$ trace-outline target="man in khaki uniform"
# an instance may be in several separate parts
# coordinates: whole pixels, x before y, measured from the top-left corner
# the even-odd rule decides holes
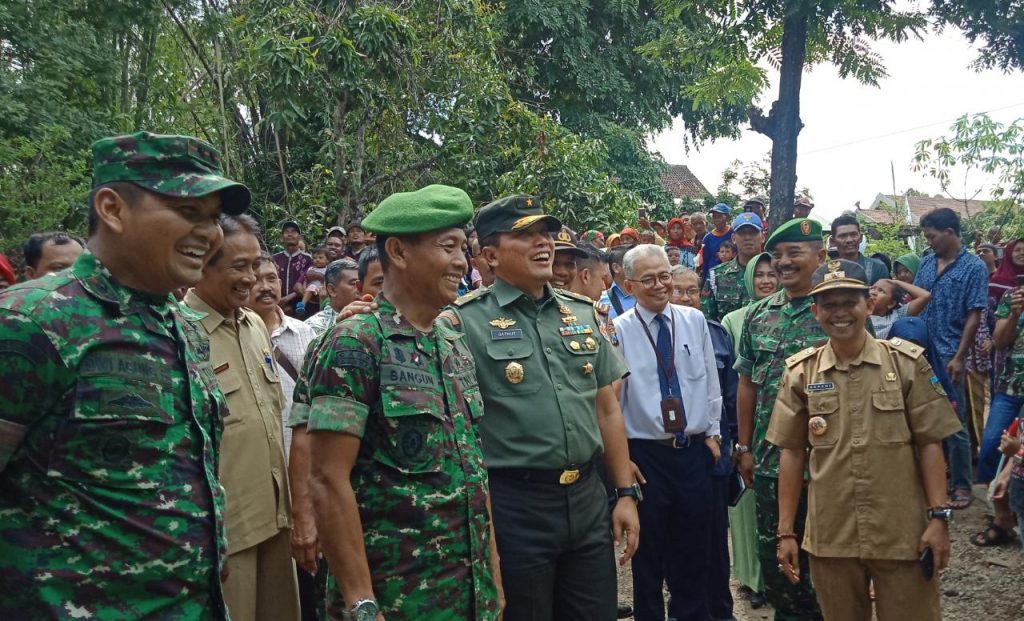
[[[928,578],[917,558],[930,547],[936,572],[947,565],[949,554],[949,538],[942,439],[961,429],[956,417],[921,347],[898,339],[877,341],[864,330],[871,306],[865,272],[858,263],[836,259],[818,268],[813,277],[814,314],[830,341],[788,358],[767,435],[769,441],[782,448],[779,473],[778,568],[793,584],[801,580],[794,523],[808,455],[810,476],[808,507],[803,546],[810,555],[810,565],[818,602],[826,620],[870,621],[873,613],[868,584],[874,582],[878,621],[941,619],[937,576]]]
[[[228,539],[227,578],[224,584],[224,597],[232,619],[247,621],[298,621],[298,604],[296,580],[290,545],[291,514],[282,435],[281,412],[284,400],[269,334],[260,316],[246,308],[260,256],[259,227],[250,216],[223,217],[224,244],[203,269],[203,278],[184,298],[185,305],[206,315],[198,322],[210,339],[209,359],[228,404],[219,459],[220,480],[227,496],[225,524]]]

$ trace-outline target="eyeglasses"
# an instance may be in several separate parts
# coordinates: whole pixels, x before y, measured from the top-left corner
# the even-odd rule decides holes
[[[679,296],[685,295],[690,298],[694,298],[698,297],[700,293],[700,289],[696,287],[692,287],[684,289],[677,287],[673,289],[673,294]]]
[[[664,285],[672,282],[672,274],[669,272],[662,272],[655,276],[651,276],[640,279],[626,279],[632,282],[639,282],[645,289],[650,289],[654,287],[659,283]]]

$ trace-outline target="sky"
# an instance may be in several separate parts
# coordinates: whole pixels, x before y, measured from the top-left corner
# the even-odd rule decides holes
[[[796,188],[808,188],[816,203],[815,214],[827,221],[859,203],[867,209],[878,193],[893,193],[892,165],[898,192],[911,188],[931,194],[941,193],[939,182],[910,168],[917,141],[949,134],[952,123],[964,113],[989,112],[991,117],[1005,124],[1024,116],[1024,73],[1005,74],[997,70],[977,71],[969,67],[977,53],[959,32],[951,28],[940,34],[930,33],[924,39],[901,43],[875,42],[872,48],[881,54],[889,74],[876,89],[851,79],[842,80],[831,65],[820,65],[804,72],[801,94],[801,116],[804,126],[799,137]],[[739,140],[719,140],[685,152],[683,122],[678,118],[671,129],[649,139],[649,148],[662,154],[669,164],[686,164],[713,194],[721,184],[721,172],[735,159],[754,163],[770,154],[771,140],[745,127]],[[992,180],[976,170],[967,175],[968,196],[981,189],[978,199],[988,198]],[[757,103],[766,113],[778,92],[778,72],[769,72],[770,85]],[[953,177],[956,197],[965,195],[963,170]]]

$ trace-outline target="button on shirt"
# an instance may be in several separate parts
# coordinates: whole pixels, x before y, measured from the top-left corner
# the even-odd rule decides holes
[[[198,323],[209,334],[211,363],[228,405],[220,453],[220,480],[227,494],[226,525],[229,554],[237,553],[276,535],[279,529],[291,527],[291,512],[282,435],[281,413],[284,405],[284,397],[273,357],[273,346],[263,321],[252,311],[239,308],[237,321],[223,316],[198,297],[194,291],[188,291],[183,303],[205,315]]]
[[[686,435],[701,433],[719,435],[722,402],[714,348],[707,322],[702,313],[690,308],[670,304],[659,314],[667,319],[665,326],[675,323],[674,364],[681,389],[687,424],[685,430]],[[625,378],[621,400],[627,435],[631,439],[667,439],[673,436],[664,430],[661,412],[661,396],[658,361],[654,348],[644,331],[642,323],[647,326],[653,340],[657,342],[660,326],[655,314],[638,305],[614,320],[619,342],[618,349],[631,373]]]
[[[962,248],[957,258],[940,274],[936,276],[937,260],[934,254],[924,257],[914,280],[915,285],[931,292],[931,300],[921,315],[928,327],[929,333],[939,355],[944,359],[949,360],[957,353],[968,313],[973,310],[983,310],[987,308],[988,271],[983,261]]]
[[[919,347],[903,342],[900,347],[869,337],[859,357],[845,365],[839,361],[828,344],[799,360],[791,361],[782,379],[766,439],[778,446],[798,450],[810,449],[809,465],[810,481],[804,549],[816,556],[903,560],[918,558],[918,543],[926,525],[927,500],[921,481],[915,448],[937,442],[961,429],[947,397],[938,390],[933,370]],[[807,432],[811,418],[824,419],[825,429],[819,436]]]

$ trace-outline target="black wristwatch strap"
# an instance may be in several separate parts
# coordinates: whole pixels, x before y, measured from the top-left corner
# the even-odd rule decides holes
[[[632,497],[638,505],[643,499],[642,491],[637,483],[632,486],[623,488],[615,488],[615,496],[616,500],[625,497]]]

